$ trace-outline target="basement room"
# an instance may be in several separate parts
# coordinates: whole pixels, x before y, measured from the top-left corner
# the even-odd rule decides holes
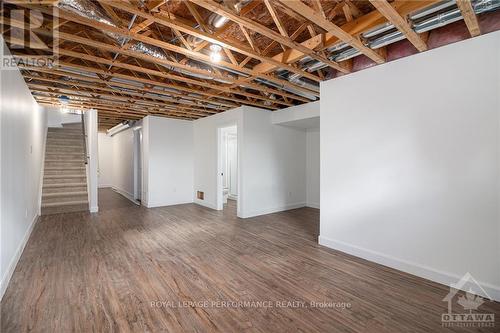
[[[284,332],[500,332],[500,0],[0,0],[0,332]]]

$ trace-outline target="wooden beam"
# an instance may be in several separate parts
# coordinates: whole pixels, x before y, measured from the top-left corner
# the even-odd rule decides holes
[[[275,60],[270,57],[263,56],[255,51],[251,48],[237,43],[228,39],[221,39],[213,35],[196,29],[179,21],[171,19],[164,15],[147,13],[142,10],[118,1],[109,1],[108,4],[109,5],[142,17],[152,19],[157,23],[170,28],[174,27],[178,30],[209,42],[215,44],[225,47],[234,51],[261,61],[275,64],[277,67],[285,69],[308,78],[317,82],[321,81],[318,77],[300,69]],[[203,61],[210,62],[210,59],[205,54],[199,53],[193,50],[188,53],[185,49],[181,48],[173,52],[180,53],[192,58],[203,58]],[[160,42],[155,39],[144,42],[157,46],[165,48],[168,43],[161,41],[164,46],[157,45],[155,42]],[[220,64],[236,70],[245,70],[242,67],[232,68],[233,64],[225,62],[221,62]],[[285,80],[281,80],[281,84],[287,85],[291,83]],[[258,76],[262,73],[253,73],[250,70],[249,75]],[[99,29],[112,29],[104,25]],[[285,37],[269,29],[268,30],[281,37]],[[136,39],[136,35],[129,35],[129,37]],[[268,80],[275,80],[277,79],[267,77]],[[294,89],[301,89],[296,84]],[[333,63],[326,59],[326,62]]]
[[[418,51],[422,52],[428,49],[426,44],[419,36],[410,26],[404,18],[385,0],[370,0],[373,6],[393,24],[397,29],[401,31],[410,42],[416,47]]]
[[[289,106],[293,104],[278,100],[272,100],[267,97],[239,90],[229,89],[225,87],[206,82],[172,74],[167,74],[156,71],[127,64],[123,64],[119,62],[88,55],[78,54],[79,58],[98,62],[119,67],[123,67],[128,69],[159,76],[170,79],[202,86],[213,89],[220,90],[224,92],[229,91],[233,93],[247,97],[259,99]],[[59,38],[72,41],[113,52],[117,52],[142,59],[156,64],[158,62],[182,68],[189,71],[196,71],[203,75],[212,76],[231,82],[237,82],[229,77],[223,76],[204,70],[198,70],[190,66],[174,63],[167,60],[157,58],[137,52],[125,50],[119,48],[105,43],[95,41],[78,36],[60,32]],[[265,88],[253,83],[248,83],[247,86],[256,86],[262,91],[281,93],[282,92],[269,88]],[[77,54],[61,49],[59,53],[76,57]],[[254,104],[255,106],[267,108],[276,108],[267,106],[263,104]],[[242,104],[254,103],[249,101],[240,100]],[[12,24],[12,20],[6,20],[6,24]],[[103,76],[109,73],[103,72]],[[50,36],[50,32],[44,31],[48,33]]]
[[[457,5],[461,12],[464,19],[466,25],[472,37],[475,37],[481,34],[481,32],[478,21],[470,0],[456,0]]]
[[[206,25],[203,19],[196,8],[190,2],[186,1],[184,3],[195,20],[203,31],[208,32],[206,33],[210,32],[210,30]]]
[[[280,32],[283,36],[288,38],[289,36],[284,25],[279,17],[279,16],[276,10],[272,4],[270,0],[264,0],[264,2],[275,24]]]
[[[131,91],[114,88],[103,87],[95,84],[88,84],[84,82],[65,80],[24,74],[23,76],[28,79],[70,86],[108,92],[137,97],[138,99],[143,100],[162,101],[161,105],[172,105],[181,110],[194,110],[199,112],[203,110],[202,112],[214,114],[227,109],[218,109],[206,108],[202,105],[194,103],[179,104],[179,101],[169,97],[145,95],[146,93],[133,92]]]
[[[298,14],[336,36],[341,40],[355,48],[374,61],[379,64],[385,62],[385,59],[380,54],[366,46],[358,39],[354,37],[335,24],[327,20],[319,13],[315,11],[300,1],[296,1],[278,0],[285,6],[294,11]]]
[[[110,87],[110,85],[143,92],[147,92],[165,96],[170,96],[173,98],[181,98],[188,101],[192,101],[193,105],[207,104],[207,102],[214,105],[218,105],[220,109],[234,108],[239,105],[224,101],[209,99],[210,95],[205,98],[195,96],[191,96],[189,87],[185,94],[172,91],[176,86],[163,83],[150,84],[148,81],[135,81],[135,77],[125,78],[126,76],[120,78],[139,83],[137,84],[131,84],[115,81],[111,81],[79,74],[67,71],[37,67],[29,67],[29,71],[49,74],[62,77],[74,79],[87,82],[91,82],[97,84],[102,84]],[[155,88],[155,86],[163,86],[169,90],[166,90]],[[115,77],[112,74],[111,77]]]
[[[356,36],[379,25],[387,22],[387,20],[379,11],[373,11],[341,26],[342,30],[351,35]],[[427,0],[413,1],[395,0],[392,5],[400,15],[404,17],[412,12],[432,5],[442,0]],[[311,49],[326,49],[339,42],[339,38],[329,32],[317,35],[301,43],[304,46]],[[286,52],[280,53],[272,57],[274,60],[281,61],[291,64],[303,58],[306,54],[296,49],[291,49]],[[271,63],[262,63],[254,66],[254,70],[261,73],[268,73],[278,68]]]
[[[342,67],[337,63],[326,58],[321,55],[317,54],[312,50],[305,47],[287,37],[281,35],[263,25],[245,17],[239,15],[211,0],[188,0],[193,2],[206,9],[223,16],[227,17],[231,20],[243,26],[256,32],[291,48],[296,48],[307,54],[314,59],[322,62],[333,68],[334,68],[344,73],[347,73],[346,69]]]
[[[115,27],[79,16],[63,10],[58,10],[58,16],[71,21],[99,29],[105,32],[110,32],[148,44],[156,46],[174,52],[179,53],[203,62],[211,62],[209,55],[189,50],[173,44],[138,34],[132,33],[125,29]],[[273,60],[269,57],[258,56],[250,47],[248,52],[243,50],[241,46],[237,47],[226,42],[214,39],[207,34],[193,28],[169,19],[166,22],[164,18],[158,18],[121,2],[117,3],[109,1],[108,4],[141,16],[147,18],[154,18],[155,22],[168,26],[168,27],[175,26],[181,31],[212,41],[237,52],[247,54],[253,57],[257,57],[262,60],[267,59],[279,67],[287,69],[293,72],[316,81],[320,81],[319,77],[306,72],[294,67]],[[221,61],[219,65],[253,76],[270,81],[277,84],[310,94],[319,95],[318,91],[311,92],[311,90],[301,87],[286,80],[277,78],[273,76],[255,72],[254,71],[240,66],[236,66],[229,62]],[[157,62],[161,62],[176,67],[186,67],[185,65],[163,59],[149,57]],[[51,15],[52,11],[43,7],[34,7],[47,14]],[[187,65],[186,70],[190,71],[201,72]],[[135,57],[144,57],[145,55],[135,51]],[[105,43],[92,41],[108,47],[112,45]],[[203,71],[208,76],[213,75],[211,72]],[[58,35],[62,40],[64,34],[62,32]],[[125,50],[120,49],[117,53],[125,53]],[[226,75],[226,80],[231,79]],[[30,8],[31,6],[26,5],[24,6]]]

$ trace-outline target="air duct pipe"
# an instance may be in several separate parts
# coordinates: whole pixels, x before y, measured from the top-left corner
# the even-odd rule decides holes
[[[60,8],[69,11],[85,18],[103,23],[113,27],[117,27],[107,15],[96,5],[88,0],[60,0],[57,5]],[[129,45],[131,50],[163,60],[168,60],[164,51],[160,48],[140,42],[134,42]],[[186,75],[203,79],[211,80],[214,79],[210,76],[197,73],[193,73],[189,71],[175,67],[161,64],[167,69]],[[104,31],[105,34],[117,41],[120,45],[124,45],[131,40],[129,38],[123,37],[115,33]],[[196,62],[190,61],[188,65],[195,68],[210,71],[209,69],[198,66]],[[213,80],[225,83],[229,83],[226,81],[217,79]]]

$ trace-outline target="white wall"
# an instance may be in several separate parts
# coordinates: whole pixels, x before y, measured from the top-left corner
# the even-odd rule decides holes
[[[2,297],[28,238],[39,214],[41,197],[42,172],[47,124],[47,112],[37,104],[33,98],[20,73],[17,69],[9,70],[1,69],[0,74],[0,126],[1,130],[0,139],[1,152],[0,169],[0,185],[1,189],[0,208],[0,278],[0,298]],[[10,54],[1,37],[0,42],[3,54]]]
[[[112,187],[120,193],[130,199],[134,200],[133,196],[134,188],[134,171],[133,142],[133,129],[128,129],[113,136],[112,139],[113,143],[112,148],[112,162],[113,168]]]
[[[237,124],[238,138],[238,216],[243,218],[305,206],[306,200],[306,154],[305,150],[306,140],[306,134],[304,130],[277,125],[273,125],[271,119],[273,113],[265,110],[244,106],[236,109],[194,121],[195,168],[194,187],[195,202],[216,209],[217,205],[216,197],[217,193],[217,128]],[[197,190],[205,192],[205,201],[196,199]]]
[[[306,135],[305,130],[272,124],[271,119],[273,112],[244,106],[243,129],[241,149],[242,150],[241,165],[244,173],[240,183],[244,199],[241,203],[242,217],[249,217],[306,206]]]
[[[148,147],[143,152],[143,190],[145,194],[143,201],[147,207],[153,207],[180,204],[193,202],[193,164],[194,160],[193,151],[193,123],[190,121],[171,119],[161,117],[147,116],[143,121],[143,145]]]
[[[306,181],[307,185],[306,200],[306,206],[320,209],[320,132],[319,128],[306,129]]]
[[[88,195],[89,201],[89,210],[94,213],[98,211],[98,119],[97,110],[93,109],[85,110],[84,116],[86,143],[87,162],[86,166]]]
[[[52,107],[48,107],[47,109],[46,107],[47,113],[47,123],[48,127],[62,127],[63,124],[70,123],[74,123],[81,122],[81,115],[79,115],[67,113],[62,112],[60,108]]]
[[[272,112],[271,120],[273,124],[292,125],[296,122],[301,121],[301,126],[302,128],[308,119],[318,127],[318,123],[320,115],[320,102],[316,101],[286,108]],[[314,126],[306,126],[307,127],[316,127]]]
[[[453,282],[469,271],[491,295],[500,301],[500,273],[499,158],[500,32],[495,32],[381,65],[326,82],[321,85],[321,216],[320,243],[331,247],[446,284]]]
[[[242,107],[193,121],[194,153],[194,180],[193,197],[195,202],[213,209],[217,209],[217,128],[237,125],[238,139],[238,150],[240,153],[241,143],[241,138],[243,134],[243,107]],[[239,200],[242,201],[241,192],[242,165],[239,161]],[[203,191],[205,196],[204,200],[200,200],[196,198],[196,191]]]
[[[113,175],[114,171],[113,166],[113,139],[105,134],[100,132],[98,135],[98,151],[99,155],[98,168],[98,183],[99,187],[113,187]]]

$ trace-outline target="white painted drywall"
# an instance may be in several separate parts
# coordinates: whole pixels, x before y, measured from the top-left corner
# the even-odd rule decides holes
[[[193,202],[193,165],[194,161],[193,150],[193,123],[189,121],[150,116],[143,119],[143,145],[147,145],[147,149],[143,149],[143,170],[143,190],[147,193],[143,200],[146,207],[153,207],[180,204]]]
[[[98,119],[97,110],[93,109],[84,111],[84,118],[85,126],[87,162],[86,166],[87,176],[87,183],[89,203],[89,210],[93,213],[98,212]]]
[[[194,151],[194,180],[193,197],[195,202],[213,209],[217,209],[217,135],[218,128],[236,125],[239,138],[243,135],[243,107],[242,107],[193,121]],[[200,200],[196,198],[196,191],[204,191],[204,200]],[[241,162],[239,156],[239,180],[238,185],[241,185],[242,169]],[[242,201],[241,190],[241,186],[239,186],[239,200]],[[241,142],[238,142],[238,151],[240,151],[240,146]]]
[[[63,112],[62,113],[61,108],[53,107],[48,107],[46,108],[47,112],[47,123],[48,127],[62,127],[63,124],[72,123],[77,123],[81,122],[81,115],[72,114]]]
[[[306,129],[306,181],[307,185],[306,206],[320,209],[320,132],[319,128]]]
[[[134,184],[134,172],[133,165],[134,167],[133,146],[133,129],[128,129],[113,136],[112,139],[113,144],[112,147],[112,162],[113,168],[112,187],[120,193],[131,200],[133,200]]]
[[[0,207],[0,300],[6,290],[8,283],[40,212],[41,192],[46,133],[47,127],[47,112],[35,102],[18,69],[7,70],[3,68],[0,72],[0,124],[1,132],[0,137],[1,157],[0,186],[1,190]],[[0,37],[1,54],[10,54],[2,38]]]
[[[500,96],[500,32],[494,32],[388,63],[322,83],[321,88],[321,212],[320,243],[362,257],[446,284],[454,283],[467,272],[471,273],[494,298],[500,300],[500,221],[499,216]]]
[[[241,138],[241,161],[240,176],[243,168],[244,173],[239,184],[244,199],[241,203],[241,217],[249,217],[301,207],[306,205],[306,134],[304,130],[295,128],[272,124],[271,119],[273,112],[244,106],[243,121],[243,134],[239,130],[238,134]]]
[[[113,165],[113,141],[112,137],[107,136],[106,133],[100,132],[98,135],[98,152],[99,156],[98,163],[98,184],[100,188],[113,186],[113,172],[114,174]]]
[[[236,109],[194,121],[195,170],[194,189],[195,202],[216,209],[217,205],[217,129],[237,124],[238,142],[238,217],[245,218],[305,206],[306,202],[306,134],[305,130],[278,125],[273,125],[271,120],[272,112],[247,106],[243,106]],[[197,190],[205,192],[205,200],[196,199]]]
[[[300,127],[304,128],[319,127],[320,107],[320,102],[316,101],[286,108],[272,112],[271,120],[273,124],[278,124],[290,126],[294,126],[294,123],[300,123]]]

